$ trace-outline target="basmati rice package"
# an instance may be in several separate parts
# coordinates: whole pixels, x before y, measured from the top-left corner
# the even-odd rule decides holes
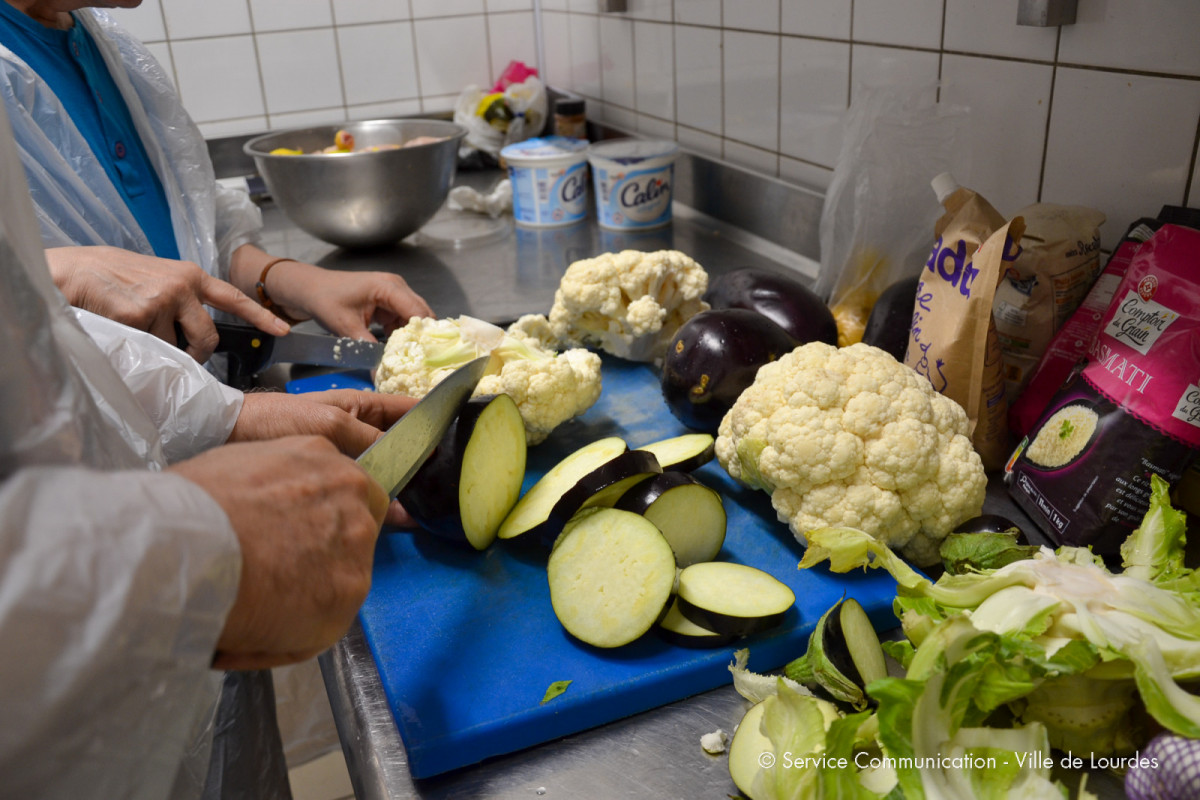
[[[1165,224],[1135,252],[1105,314],[1086,358],[1071,373],[1005,467],[1011,496],[1055,543],[1078,546],[1090,545],[1097,554],[1114,554],[1148,509],[1151,474],[1156,473],[1174,485],[1200,453],[1200,275],[1195,267],[1200,260],[1200,230]]]

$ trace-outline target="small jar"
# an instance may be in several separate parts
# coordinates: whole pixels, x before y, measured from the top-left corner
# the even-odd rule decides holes
[[[554,119],[554,129],[555,135],[570,138],[587,140],[585,108],[585,100],[580,97],[563,97],[555,100]]]

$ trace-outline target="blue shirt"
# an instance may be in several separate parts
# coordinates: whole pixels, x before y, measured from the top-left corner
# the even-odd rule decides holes
[[[131,114],[96,45],[79,20],[67,31],[48,28],[0,0],[0,40],[44,80],[59,99],[120,194],[158,257],[178,259],[179,255],[165,191],[134,125]]]

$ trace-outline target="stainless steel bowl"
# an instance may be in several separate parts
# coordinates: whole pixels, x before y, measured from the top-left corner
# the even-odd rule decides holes
[[[252,157],[275,202],[297,226],[324,241],[347,248],[368,248],[392,244],[417,230],[436,213],[445,200],[455,176],[460,141],[466,134],[465,128],[451,122],[419,119],[380,119],[273,132],[249,140],[243,150]],[[332,145],[339,129],[354,135],[356,152],[325,155],[319,151]],[[400,145],[419,136],[445,137],[440,141],[395,149],[364,151],[359,149],[382,145]],[[271,155],[276,148],[300,149],[301,155]]]

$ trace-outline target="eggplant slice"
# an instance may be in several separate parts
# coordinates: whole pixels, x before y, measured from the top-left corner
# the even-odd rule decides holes
[[[656,630],[661,637],[669,643],[688,648],[708,648],[724,646],[736,640],[736,636],[717,633],[694,623],[679,611],[677,600],[670,605],[665,617],[659,622]]]
[[[727,562],[703,562],[684,568],[678,577],[678,604],[683,615],[696,624],[718,633],[740,636],[749,635],[778,625],[795,602],[794,592],[786,585],[766,572],[750,566]]]
[[[715,439],[711,433],[689,433],[643,445],[636,449],[652,452],[664,472],[669,471],[690,472],[711,461],[715,454]]]
[[[674,556],[668,544],[654,525],[639,515],[612,508],[593,508],[582,511],[567,524],[554,544],[547,565],[547,577],[552,606],[557,619],[572,636],[595,647],[611,648],[630,643],[649,631],[663,615],[670,600],[675,574]]]
[[[686,472],[668,471],[640,482],[619,499],[615,507],[643,515],[660,529],[675,553],[677,565],[681,568],[715,559],[725,541],[727,519],[720,494]]]
[[[564,520],[552,521],[552,515],[560,501],[578,482],[600,467],[628,450],[626,443],[617,436],[597,440],[573,452],[549,470],[525,495],[521,497],[502,523],[497,534],[500,539],[509,539],[532,532],[540,533],[547,528],[555,528],[560,531]]]
[[[498,528],[518,499],[525,471],[527,449],[524,437],[524,426],[516,403],[506,394],[472,398],[464,407],[429,458],[399,494],[399,501],[422,528],[443,538],[468,544],[482,551],[494,541]]]

